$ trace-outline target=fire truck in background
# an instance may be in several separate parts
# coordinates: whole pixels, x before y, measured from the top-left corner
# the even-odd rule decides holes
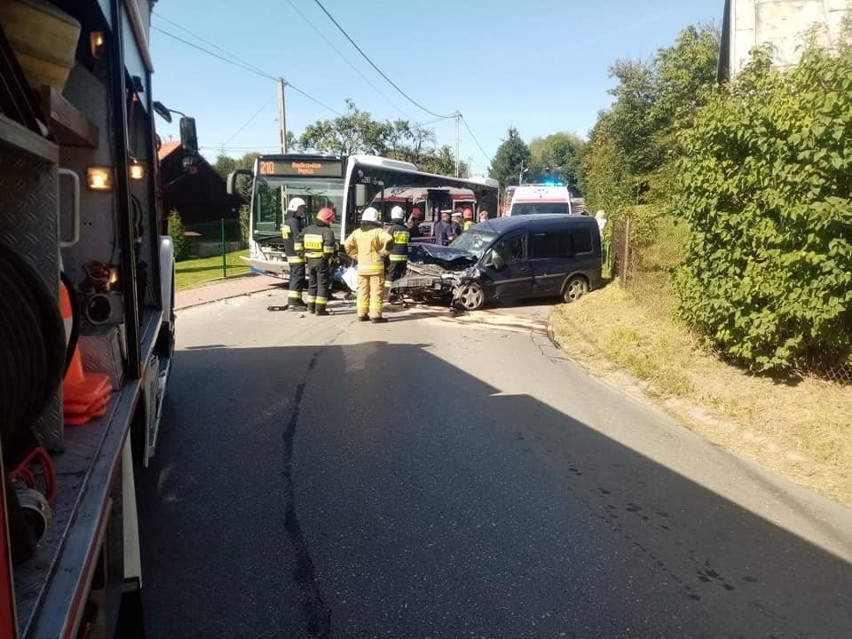
[[[154,114],[170,119],[172,112],[152,99],[152,65],[147,42],[153,0],[4,0],[0,5],[0,357],[0,623],[0,638],[142,637],[141,574],[134,474],[153,454],[174,344],[174,263],[171,239],[163,234]],[[193,119],[181,120],[181,134],[187,168],[198,152]]]

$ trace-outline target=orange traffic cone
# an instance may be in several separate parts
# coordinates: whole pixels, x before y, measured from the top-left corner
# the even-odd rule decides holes
[[[106,412],[106,408],[112,388],[108,375],[97,373],[84,373],[79,348],[75,346],[71,361],[63,382],[63,411],[66,425],[82,425],[97,417],[102,417]],[[69,336],[73,319],[73,312],[68,291],[63,282],[60,291],[60,304],[66,327],[66,334]]]

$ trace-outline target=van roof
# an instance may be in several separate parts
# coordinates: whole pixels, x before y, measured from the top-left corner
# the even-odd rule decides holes
[[[476,228],[501,233],[518,228],[528,228],[533,230],[544,229],[561,226],[568,227],[575,227],[598,226],[595,218],[583,215],[549,214],[532,215],[496,218],[479,223]]]

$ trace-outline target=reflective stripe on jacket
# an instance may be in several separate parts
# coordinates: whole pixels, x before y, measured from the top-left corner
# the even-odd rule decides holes
[[[363,227],[352,232],[346,240],[344,248],[347,254],[358,262],[358,275],[367,275],[380,274],[384,272],[384,259],[388,254],[389,245],[393,240],[392,236],[380,227]]]
[[[390,261],[395,262],[403,262],[408,260],[409,250],[410,232],[407,227],[399,223],[395,223],[388,228],[388,232],[392,237],[393,243],[390,249]]]
[[[316,224],[307,228],[302,237],[306,259],[315,259],[330,258],[334,256],[336,243],[333,231],[328,226]]]
[[[301,240],[302,227],[300,219],[293,215],[288,213],[281,228],[284,250],[288,263],[293,264],[304,263],[302,239]]]

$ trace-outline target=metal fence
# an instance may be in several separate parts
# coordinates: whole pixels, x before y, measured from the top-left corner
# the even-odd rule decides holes
[[[644,306],[656,314],[673,315],[677,309],[677,298],[672,287],[672,274],[682,260],[687,232],[664,219],[651,221],[628,217],[616,219],[609,235],[607,256],[612,277],[619,279],[624,289],[629,292]]]
[[[623,287],[627,291],[653,315],[670,317],[677,313],[678,300],[672,284],[674,272],[683,259],[688,233],[685,227],[676,225],[666,218],[628,217],[618,218],[605,233],[605,258],[611,277],[619,279]],[[803,372],[840,385],[852,385],[852,355],[845,363],[828,365],[818,361],[803,366]]]
[[[188,243],[189,257],[194,258],[210,257],[247,248],[243,240],[239,220],[231,219],[215,221],[191,225],[187,225],[186,232]]]

